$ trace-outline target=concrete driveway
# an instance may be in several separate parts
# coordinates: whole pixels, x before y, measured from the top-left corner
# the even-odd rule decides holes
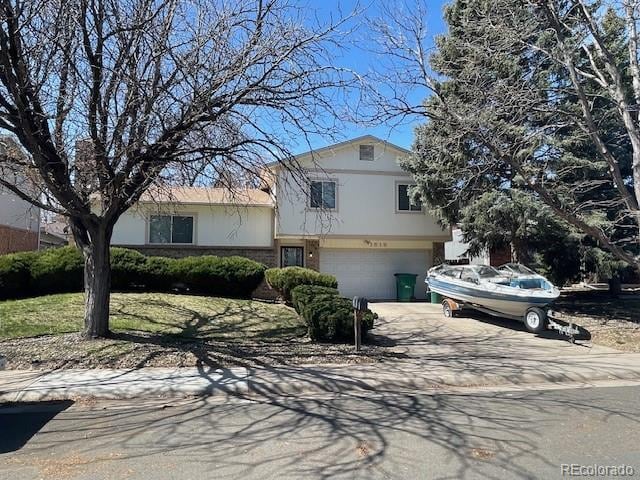
[[[525,377],[532,378],[539,376],[542,381],[553,380],[589,381],[595,378],[639,378],[640,354],[623,353],[609,348],[592,345],[588,342],[573,345],[551,330],[540,336],[528,333],[520,322],[498,319],[480,314],[469,317],[446,318],[442,315],[441,306],[424,303],[375,303],[370,306],[380,317],[372,333],[377,342],[389,345],[395,354],[418,371],[429,371],[435,373],[485,377],[498,375],[506,381],[518,381]]]

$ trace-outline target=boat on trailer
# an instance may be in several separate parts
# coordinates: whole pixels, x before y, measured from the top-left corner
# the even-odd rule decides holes
[[[533,333],[540,333],[548,328],[548,316],[546,307],[559,297],[560,291],[550,281],[523,265],[511,263],[496,268],[483,265],[440,265],[429,269],[425,282],[429,290],[439,294],[444,298],[442,303],[444,316],[452,317],[457,310],[470,308],[496,316],[523,321],[527,330]]]

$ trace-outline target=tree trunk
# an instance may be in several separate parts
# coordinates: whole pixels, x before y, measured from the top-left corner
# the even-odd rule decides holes
[[[84,274],[85,302],[84,337],[90,339],[109,336],[109,310],[111,279],[110,252],[109,253],[110,235],[101,229],[95,234],[90,236],[90,241],[82,247],[85,263]]]

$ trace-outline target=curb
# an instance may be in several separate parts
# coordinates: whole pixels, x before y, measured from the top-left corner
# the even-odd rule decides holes
[[[196,374],[175,373],[177,371],[160,372],[156,377],[143,370],[111,373],[103,375],[94,371],[71,371],[34,374],[34,378],[8,389],[0,382],[0,403],[31,402],[92,399],[115,400],[209,397],[228,399],[233,397],[248,398],[271,398],[312,394],[348,394],[368,392],[416,392],[458,388],[575,383],[585,383],[616,380],[640,380],[640,364],[637,369],[591,373],[587,375],[574,372],[558,373],[526,373],[508,376],[504,375],[480,375],[467,373],[406,378],[362,378],[332,377],[330,373],[299,371],[257,370],[236,369],[232,372],[203,372]],[[128,375],[132,378],[117,379]]]

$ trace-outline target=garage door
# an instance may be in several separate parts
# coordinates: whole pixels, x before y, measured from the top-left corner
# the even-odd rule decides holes
[[[424,250],[381,250],[339,249],[320,249],[320,271],[336,276],[341,294],[348,297],[357,296],[363,296],[372,299],[395,299],[396,295],[394,273],[414,273],[418,275],[415,292],[416,297],[421,299],[425,298],[425,274],[430,262],[428,252]]]

